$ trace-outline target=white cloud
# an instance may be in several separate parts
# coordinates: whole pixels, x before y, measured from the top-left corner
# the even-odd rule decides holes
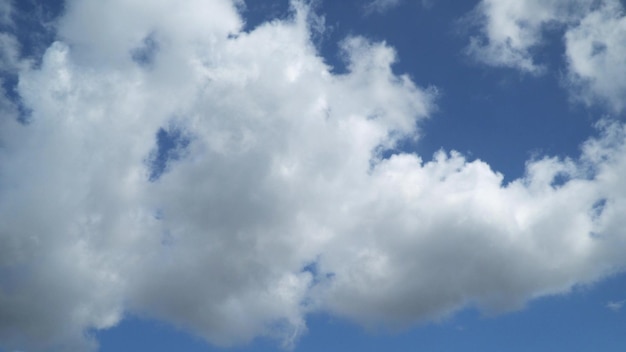
[[[561,26],[567,24],[574,23],[592,7],[594,1],[588,0],[545,0],[518,1],[514,0],[482,0],[474,10],[471,16],[480,26],[481,35],[472,38],[467,52],[479,61],[489,65],[519,69],[525,72],[536,74],[540,73],[545,69],[541,63],[537,63],[533,57],[533,51],[543,44],[543,32],[549,26]]]
[[[574,285],[592,281],[605,273],[607,260],[618,266],[625,264],[610,247],[610,243],[624,243],[623,235],[614,234],[620,220],[614,213],[623,206],[623,184],[611,178],[626,162],[616,151],[609,151],[613,165],[602,165],[593,179],[579,178],[586,173],[584,166],[547,158],[528,165],[528,177],[505,186],[500,185],[502,178],[481,161],[467,163],[460,155],[439,155],[434,162],[422,164],[418,158],[408,155],[399,156],[381,163],[374,172],[368,202],[354,205],[353,216],[345,216],[344,237],[338,246],[327,249],[322,258],[322,266],[337,275],[323,297],[324,304],[334,311],[368,324],[388,323],[407,324],[419,319],[440,318],[466,304],[476,304],[490,310],[500,311],[518,308],[530,297],[567,291]],[[610,197],[598,218],[591,214],[594,204],[610,195],[609,190],[619,192]],[[559,172],[577,178],[560,187],[551,186],[552,181]],[[594,160],[598,141],[591,141],[586,147],[585,159]],[[623,131],[611,131],[620,134],[623,139]]]
[[[382,160],[379,153],[404,137],[418,135],[417,126],[431,111],[435,94],[390,70],[396,54],[390,47],[354,36],[342,43],[350,72],[334,76],[316,52],[308,31],[306,7],[296,2],[293,19],[263,24],[250,33],[241,32],[242,22],[231,1],[159,1],[148,7],[138,1],[72,1],[59,25],[62,40],[49,47],[39,68],[22,66],[18,88],[25,104],[32,110],[32,121],[25,126],[8,117],[0,119],[0,336],[4,348],[83,351],[95,348],[95,341],[84,338],[86,330],[112,327],[128,312],[165,320],[219,345],[239,344],[258,336],[272,336],[289,346],[306,330],[306,314],[320,310],[350,318],[359,323],[403,325],[426,319],[438,319],[469,303],[497,311],[515,309],[533,297],[568,291],[574,285],[592,282],[626,266],[623,256],[626,201],[626,151],[624,126],[605,123],[602,137],[585,143],[582,160],[543,159],[529,162],[527,176],[503,186],[501,176],[482,161],[467,162],[459,153],[440,153],[429,163],[409,153]],[[151,183],[149,161],[155,150],[158,129],[174,128],[191,141],[178,160],[169,160],[165,173]],[[133,53],[150,37],[156,44],[150,66],[133,61]],[[560,186],[552,184],[557,174],[571,179]]]
[[[625,107],[623,103],[626,92],[626,73],[622,59],[626,53],[626,42],[623,38],[626,31],[626,21],[624,15],[623,5],[617,0],[592,1],[588,0],[552,0],[548,1],[482,0],[474,10],[471,17],[479,24],[481,35],[472,37],[466,52],[476,60],[491,66],[512,68],[533,74],[542,74],[546,68],[543,62],[537,62],[537,54],[546,44],[545,34],[549,31],[556,33],[564,33],[565,53],[567,68],[567,84],[573,98],[589,105],[599,103],[609,106],[615,112],[621,112]]]
[[[589,104],[599,101],[607,104],[617,112],[623,111],[625,107],[624,102],[626,95],[626,71],[622,60],[626,55],[626,20],[621,3],[610,3],[586,15],[578,25],[567,31],[565,38],[567,59],[569,66],[569,79],[575,89],[577,98]]]

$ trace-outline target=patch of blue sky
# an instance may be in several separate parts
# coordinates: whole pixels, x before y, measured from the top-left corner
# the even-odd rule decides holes
[[[17,112],[17,119],[20,123],[25,124],[29,123],[32,111],[24,104],[18,90],[19,78],[17,74],[12,72],[4,72],[0,74],[0,79],[2,91],[4,93],[4,97],[16,108]]]
[[[260,25],[266,22],[279,19],[284,19],[288,17],[290,13],[290,4],[289,0],[278,0],[274,1],[245,1],[245,5],[241,9],[241,13],[245,20],[244,31],[248,32]]]
[[[34,67],[38,67],[45,51],[55,39],[55,20],[62,14],[64,5],[62,0],[39,1],[31,0],[10,1],[11,7],[4,16],[4,20],[0,22],[0,33],[7,33],[15,37],[19,44],[18,51],[19,58],[28,59]],[[31,111],[24,104],[18,92],[19,77],[12,69],[4,70],[0,66],[0,80],[4,94],[17,111],[17,118],[19,122],[25,124],[29,122]]]
[[[44,1],[30,0],[22,0],[18,1],[12,1],[11,22],[8,26],[6,24],[1,30],[7,31],[16,36],[21,45],[21,57],[31,59],[36,66],[40,63],[42,55],[49,46],[56,39],[56,21],[63,12],[65,7],[65,2],[62,0],[48,0]]]
[[[166,171],[171,162],[177,160],[183,156],[185,148],[189,145],[190,139],[181,131],[175,128],[171,127],[167,129],[160,128],[156,135],[156,147],[148,161],[150,169],[150,181],[156,181]]]
[[[154,32],[145,38],[142,42],[142,44],[131,52],[131,56],[132,60],[141,66],[150,68],[153,65],[159,50],[159,46]]]
[[[420,128],[422,135],[418,141],[407,139],[401,143],[398,152],[416,152],[427,161],[437,150],[457,150],[469,158],[487,161],[494,169],[504,174],[505,182],[523,176],[525,161],[537,154],[575,157],[580,154],[579,145],[596,132],[589,126],[601,116],[600,110],[572,105],[559,77],[562,66],[562,44],[556,37],[549,41],[553,46],[549,47],[545,59],[555,69],[543,76],[532,77],[511,69],[494,69],[474,62],[463,53],[468,41],[470,27],[460,21],[478,3],[443,0],[426,9],[414,1],[405,1],[381,15],[359,16],[362,2],[325,2],[321,12],[325,14],[330,33],[320,51],[329,64],[342,70],[343,63],[337,52],[338,42],[348,35],[363,35],[373,40],[384,41],[397,51],[397,61],[393,68],[397,73],[408,74],[418,85],[435,87],[438,91],[437,110],[430,119],[422,122]]]

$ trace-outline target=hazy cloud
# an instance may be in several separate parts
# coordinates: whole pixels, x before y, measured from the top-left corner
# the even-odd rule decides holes
[[[0,1],[0,25],[5,26],[9,26],[13,25],[12,16],[12,2],[9,0],[2,0],[4,1]]]
[[[626,301],[611,301],[606,304],[606,306],[607,308],[615,312],[619,312],[623,307],[626,302]]]
[[[364,10],[366,14],[379,13],[383,13],[399,5],[404,0],[372,0],[364,6]]]

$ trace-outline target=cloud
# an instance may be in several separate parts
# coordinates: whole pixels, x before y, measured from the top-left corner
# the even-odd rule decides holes
[[[565,36],[566,52],[569,71],[569,81],[575,91],[575,97],[588,104],[599,102],[604,103],[619,113],[625,109],[624,100],[626,96],[626,70],[623,64],[623,58],[626,54],[626,19],[621,3],[609,3],[600,8],[587,14],[578,25],[568,30]]]
[[[435,4],[435,0],[421,0],[421,6],[426,9],[428,9],[432,8]]]
[[[528,299],[563,292],[624,269],[626,190],[626,130],[621,124],[605,122],[598,127],[602,136],[584,143],[580,160],[544,158],[527,162],[527,175],[508,184],[485,161],[469,161],[456,152],[439,152],[430,162],[406,152],[383,158],[403,138],[419,136],[419,125],[434,108],[435,90],[416,86],[408,76],[395,74],[390,67],[397,56],[391,47],[359,37],[349,37],[341,43],[349,72],[336,76],[319,56],[311,39],[306,5],[295,1],[290,19],[265,23],[246,34],[235,4],[227,0],[144,3],[120,1],[71,1],[59,23],[59,39],[47,49],[40,65],[19,68],[18,94],[33,114],[28,125],[3,115],[0,121],[0,339],[5,349],[93,351],[97,345],[88,331],[110,328],[130,313],[163,320],[219,345],[241,344],[261,335],[276,338],[289,348],[306,330],[306,315],[317,310],[345,317],[361,324],[402,326],[447,315],[464,306],[475,305],[497,312],[520,308]],[[149,45],[149,64],[136,56]],[[170,138],[175,152],[164,152],[164,138]]]
[[[587,0],[577,0],[573,1],[555,0],[546,1],[536,0],[527,1],[503,0],[482,0],[471,13],[470,18],[478,24],[480,29],[480,35],[472,37],[467,52],[478,61],[493,66],[515,68],[531,74],[539,74],[545,69],[541,63],[537,63],[533,57],[533,51],[543,43],[543,32],[550,26],[560,26],[576,22],[585,13],[591,8],[593,1]]]
[[[593,1],[587,0],[566,1],[562,0],[542,1],[482,0],[469,17],[478,25],[480,34],[472,37],[465,51],[477,61],[491,66],[512,68],[535,75],[544,73],[546,69],[545,63],[537,61],[537,55],[545,44],[547,31],[564,36],[567,84],[574,99],[589,105],[598,104],[609,106],[615,113],[623,112],[626,87],[622,82],[626,81],[626,75],[621,59],[626,51],[626,44],[623,39],[626,23],[622,2],[614,0]]]
[[[364,6],[364,10],[367,15],[375,13],[381,14],[386,12],[399,5],[402,0],[372,0]]]
[[[0,72],[14,71],[18,65],[20,53],[20,47],[19,43],[15,37],[9,34],[5,33],[0,33]]]
[[[0,32],[0,114],[4,115],[11,118],[17,118],[20,114],[19,96],[16,92],[15,86],[17,79],[19,69],[24,66],[20,61],[21,46],[17,38],[12,34],[5,32]],[[0,11],[3,11],[1,6],[6,6],[10,9],[10,3],[7,5],[0,5]],[[2,13],[0,12],[0,18]],[[1,19],[0,24],[2,24]]]
[[[398,7],[405,0],[371,0],[365,4],[363,8],[366,15],[377,14],[383,14],[389,11],[394,8]],[[434,5],[434,0],[420,0],[419,4],[422,8],[429,9]]]
[[[612,215],[621,197],[611,198],[599,214],[592,215],[594,204],[608,196],[605,190],[623,188],[614,184],[605,184],[616,171],[617,166],[601,165],[601,170],[593,179],[579,178],[586,173],[585,167],[556,159],[544,159],[528,164],[528,176],[505,186],[501,184],[502,177],[480,161],[467,162],[459,155],[446,155],[442,153],[429,163],[423,163],[415,156],[405,155],[394,157],[380,164],[373,175],[376,186],[372,187],[371,203],[357,207],[359,217],[345,216],[355,221],[346,226],[344,244],[328,249],[322,259],[322,269],[327,264],[336,276],[323,301],[333,310],[367,324],[407,324],[418,318],[441,318],[466,304],[476,304],[488,310],[504,311],[521,307],[529,297],[568,291],[573,285],[592,281],[608,268],[597,261],[615,260],[614,265],[623,265],[606,245],[613,241],[623,241],[620,235],[608,236],[605,227],[615,229],[619,220]],[[596,153],[605,154],[596,149],[602,140],[587,143],[584,159],[595,160]],[[573,179],[560,187],[551,184],[558,173]]]
[[[11,1],[3,1],[1,2],[0,3],[0,26],[12,26],[13,24],[12,18],[11,18],[13,10]]]
[[[606,304],[606,306],[607,308],[615,312],[619,312],[623,307],[626,302],[626,301],[619,301],[613,302],[615,301],[611,301]]]

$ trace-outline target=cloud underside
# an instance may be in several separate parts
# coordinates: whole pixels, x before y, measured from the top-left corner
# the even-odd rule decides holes
[[[600,137],[585,142],[580,160],[542,158],[528,162],[526,175],[508,184],[485,161],[469,161],[456,152],[441,152],[425,163],[418,155],[403,153],[383,158],[403,138],[417,138],[419,123],[434,109],[435,90],[416,86],[407,76],[393,74],[394,49],[357,37],[348,38],[341,44],[349,72],[335,75],[318,55],[310,39],[307,8],[296,1],[292,18],[264,24],[246,34],[236,4],[227,0],[143,3],[118,0],[110,1],[70,1],[58,25],[58,41],[49,46],[39,66],[13,59],[1,69],[18,74],[20,103],[29,108],[28,123],[20,120],[16,102],[3,96],[0,124],[0,338],[5,349],[88,351],[98,346],[88,332],[113,327],[128,313],[164,320],[218,345],[240,344],[259,336],[274,337],[289,348],[306,329],[306,315],[321,311],[369,326],[407,326],[416,322],[442,318],[470,304],[495,313],[520,308],[530,298],[566,292],[576,285],[587,284],[624,269],[626,193],[626,130],[620,123],[599,123]],[[161,160],[163,172],[156,177],[153,169],[159,131],[171,131],[188,142],[174,146],[176,158]],[[605,25],[587,17],[568,38],[573,40]],[[611,92],[620,87],[601,86]]]

